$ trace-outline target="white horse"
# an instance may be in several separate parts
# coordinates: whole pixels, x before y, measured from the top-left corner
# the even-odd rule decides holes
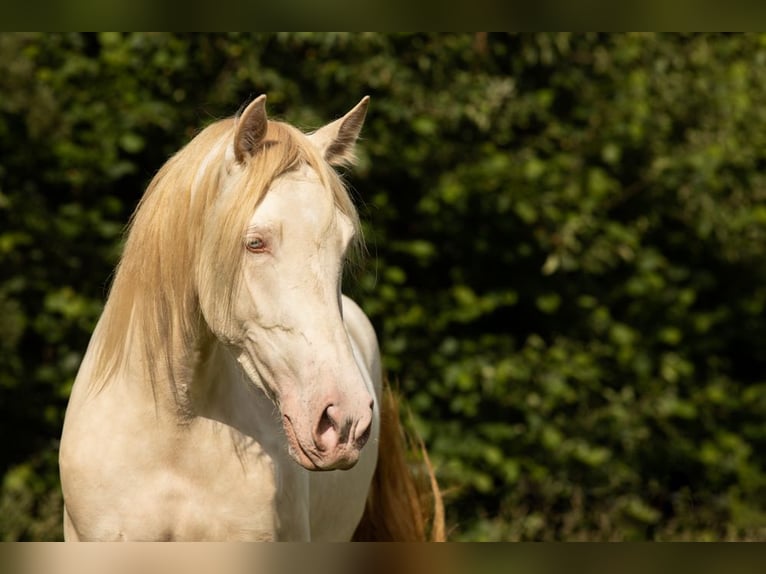
[[[360,240],[358,216],[333,166],[349,163],[369,104],[367,97],[343,117],[308,135],[286,124],[267,120],[263,94],[238,116],[209,125],[160,169],[136,210],[111,291],[73,387],[61,438],[60,471],[65,504],[64,529],[66,540],[293,540],[334,541],[355,539],[424,539],[426,529],[421,496],[405,461],[396,407],[383,389],[378,344],[369,319],[340,289],[344,261]],[[436,523],[433,537],[444,535]]]

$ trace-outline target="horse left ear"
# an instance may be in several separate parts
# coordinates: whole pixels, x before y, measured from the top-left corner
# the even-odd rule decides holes
[[[353,163],[355,159],[354,150],[355,144],[363,125],[369,102],[369,96],[365,96],[354,108],[341,118],[326,125],[308,136],[311,141],[330,164],[336,166]]]
[[[266,95],[262,94],[249,104],[237,119],[237,125],[233,145],[235,158],[238,163],[242,163],[253,154],[267,133],[268,120],[265,108]]]

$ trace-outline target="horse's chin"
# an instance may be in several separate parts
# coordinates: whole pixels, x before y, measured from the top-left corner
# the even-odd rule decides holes
[[[330,461],[324,460],[315,461],[309,457],[301,449],[297,454],[291,446],[289,451],[294,460],[305,469],[316,472],[322,471],[343,470],[348,470],[354,467],[358,461],[359,455],[351,457],[345,456],[334,459]]]
[[[291,457],[301,466],[310,471],[347,470],[355,466],[359,459],[360,449],[350,448],[344,448],[337,452],[330,455],[322,453],[311,447],[304,447],[298,436],[289,417],[284,416],[283,424],[288,445],[288,451]]]

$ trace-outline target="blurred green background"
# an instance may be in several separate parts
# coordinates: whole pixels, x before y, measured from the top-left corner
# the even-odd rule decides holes
[[[407,399],[412,424],[428,444],[445,495],[452,540],[653,540],[766,539],[766,35],[249,34],[0,34],[0,540],[48,540],[61,538],[61,499],[57,474],[57,444],[68,394],[119,257],[123,228],[154,171],[205,124],[232,114],[250,97],[267,92],[270,114],[309,130],[343,114],[367,93],[373,97],[355,168],[345,174],[363,218],[370,258],[348,278],[346,290],[360,302],[377,327],[388,375]]]

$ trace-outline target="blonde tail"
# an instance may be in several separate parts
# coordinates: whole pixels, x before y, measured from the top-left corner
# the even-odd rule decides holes
[[[362,519],[353,536],[355,541],[400,541],[407,542],[446,541],[443,502],[431,463],[422,441],[417,441],[427,476],[415,476],[407,461],[407,451],[403,429],[400,422],[398,402],[388,384],[384,384],[381,409],[381,424],[378,461]]]

